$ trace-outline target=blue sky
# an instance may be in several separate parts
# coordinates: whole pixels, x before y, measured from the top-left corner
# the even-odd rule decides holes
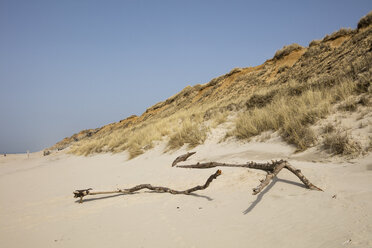
[[[372,10],[372,1],[232,1],[177,1],[144,1],[52,0],[43,1],[21,0],[0,0],[0,153],[10,153],[41,150],[83,129],[94,128],[123,119],[133,114],[141,115],[146,108],[175,94],[188,85],[204,83],[237,67],[247,67],[261,64],[283,46],[294,42],[306,46],[312,39],[318,39],[343,27],[355,28],[359,19]]]

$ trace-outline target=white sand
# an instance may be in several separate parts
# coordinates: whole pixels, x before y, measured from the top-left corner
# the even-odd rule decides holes
[[[125,154],[112,155],[108,154],[85,157],[78,157],[61,153],[43,157],[41,153],[33,153],[28,160],[25,154],[0,157],[0,247],[208,247],[372,247],[372,155],[349,163],[312,163],[311,157],[291,156],[293,149],[280,143],[268,144],[214,144],[208,143],[197,148],[198,153],[190,158],[190,162],[215,160],[230,162],[262,161],[284,158],[300,169],[316,185],[323,188],[325,192],[311,191],[303,187],[298,178],[286,171],[281,172],[278,179],[257,196],[252,196],[252,190],[264,176],[262,171],[237,168],[222,168],[223,174],[206,189],[190,196],[153,193],[143,191],[137,194],[112,196],[88,196],[82,205],[75,202],[72,191],[90,187],[96,190],[107,190],[130,187],[143,183],[166,186],[177,189],[185,189],[205,182],[209,175],[215,172],[216,168],[204,170],[174,168],[170,166],[174,158],[186,151],[181,150],[171,154],[163,154],[160,146],[129,162]]]

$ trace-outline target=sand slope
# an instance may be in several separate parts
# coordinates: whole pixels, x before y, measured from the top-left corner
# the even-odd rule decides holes
[[[222,168],[223,174],[207,189],[191,196],[150,193],[145,191],[137,194],[100,197],[88,196],[83,204],[78,204],[72,196],[73,190],[90,187],[97,190],[107,190],[130,187],[142,183],[148,183],[182,189],[201,184],[217,169],[198,170],[171,168],[171,162],[179,155],[184,153],[185,149],[169,154],[163,154],[161,145],[129,162],[125,154],[109,154],[81,157],[59,153],[44,157],[39,153],[31,154],[29,159],[25,154],[0,157],[0,247],[188,247],[372,247],[372,155],[347,163],[343,162],[313,163],[307,155],[305,161],[298,155],[293,156],[293,148],[277,142],[270,144],[205,144],[195,149],[199,152],[190,158],[190,162],[215,160],[228,162],[265,161],[269,159],[284,158],[300,169],[316,185],[323,188],[325,192],[306,190],[295,176],[285,171],[281,172],[276,180],[258,196],[251,195],[251,190],[265,174],[261,171],[230,168]]]

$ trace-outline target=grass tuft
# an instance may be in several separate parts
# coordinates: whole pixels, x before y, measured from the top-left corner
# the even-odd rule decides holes
[[[271,102],[276,94],[276,92],[274,91],[270,91],[265,94],[253,94],[246,103],[246,107],[249,108],[255,108],[253,107],[261,108],[265,106]]]
[[[273,58],[274,59],[278,60],[284,57],[285,56],[289,55],[290,53],[294,51],[301,50],[303,47],[296,43],[295,43],[285,46],[281,49],[277,51],[276,52]]]
[[[200,126],[197,124],[189,120],[183,122],[181,126],[175,133],[170,136],[170,139],[168,143],[168,148],[172,150],[175,149],[182,147],[184,144],[188,144],[188,147],[191,148],[195,147],[200,144],[203,144],[207,136],[207,128]]]
[[[335,129],[334,125],[333,125],[330,123],[329,123],[323,127],[323,132],[329,134],[327,133],[331,133],[335,131]]]
[[[215,127],[221,124],[226,122],[228,118],[228,114],[225,110],[224,112],[219,112],[213,116],[212,120],[213,122],[212,126]]]
[[[299,120],[294,118],[288,122],[281,128],[280,133],[284,140],[291,144],[295,145],[297,147],[297,151],[303,151],[310,147],[315,143],[316,139],[314,132],[306,125],[302,125],[300,121]]]
[[[321,40],[313,40],[309,43],[309,47],[311,47],[319,45],[321,42]]]
[[[362,149],[360,144],[350,139],[349,135],[345,132],[345,133],[340,132],[342,131],[338,131],[327,135],[324,140],[323,143],[325,149],[330,151],[332,153],[338,155],[351,156],[353,157],[358,155],[361,153]]]
[[[323,38],[322,42],[331,41],[343,36],[353,34],[355,31],[353,29],[349,28],[341,28],[341,29],[329,35],[327,35]]]
[[[362,28],[368,27],[368,26],[372,24],[372,12],[371,10],[368,14],[360,19],[357,26],[358,30]]]

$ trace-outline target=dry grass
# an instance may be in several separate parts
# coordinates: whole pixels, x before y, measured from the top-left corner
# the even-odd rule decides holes
[[[243,139],[248,139],[269,130],[278,131],[285,141],[296,146],[299,151],[305,150],[316,142],[316,138],[310,126],[328,114],[331,105],[348,98],[355,90],[355,83],[345,78],[343,82],[335,86],[319,86],[317,82],[312,82],[307,85],[297,83],[293,80],[284,85],[259,89],[247,99],[245,105],[246,111],[237,116],[235,123],[235,129],[227,135]],[[206,112],[212,128],[227,121],[229,107],[219,107],[219,102],[205,106],[181,111],[167,117],[155,120],[130,128],[115,130],[109,134],[81,141],[71,148],[71,153],[82,155],[104,152],[118,152],[127,151],[131,159],[152,148],[156,140],[168,139],[168,150],[178,149],[186,144],[191,148],[204,143],[209,130],[204,124]]]
[[[321,40],[313,40],[309,43],[309,47],[311,47],[319,45],[321,42]]]
[[[364,95],[359,99],[358,104],[359,104],[363,106],[369,106],[370,102],[370,98],[369,100],[370,95]]]
[[[284,72],[289,69],[289,66],[288,65],[284,65],[284,66],[279,67],[277,73],[279,74]]]
[[[226,122],[228,118],[228,113],[225,111],[221,112],[219,112],[213,117],[212,122],[213,120],[212,125],[212,127],[216,127],[221,124]]]
[[[372,137],[369,137],[369,143],[366,149],[367,153],[369,151],[372,151]]]
[[[143,153],[144,151],[153,147],[153,142],[157,140],[161,140],[163,136],[167,135],[166,129],[166,125],[160,122],[154,125],[148,125],[141,127],[130,129],[124,129],[116,130],[111,133],[107,135],[103,135],[100,137],[96,137],[95,139],[85,140],[77,145],[73,146],[70,152],[75,154],[82,155],[87,155],[95,153],[106,152],[114,152],[112,153],[120,152],[126,150],[129,152],[130,158],[133,158]]]
[[[297,151],[303,151],[315,144],[316,138],[316,137],[314,133],[311,128],[307,125],[303,125],[299,119],[294,118],[289,121],[290,122],[285,123],[281,130],[280,129],[280,134],[287,143],[295,145],[297,147]]]
[[[354,102],[356,101],[352,99],[348,99],[337,108],[342,111],[354,112],[356,111],[358,106],[357,107],[357,102]]]
[[[181,126],[175,133],[170,136],[170,139],[168,143],[168,148],[172,150],[175,149],[179,148],[188,143],[188,147],[191,148],[195,147],[200,144],[203,144],[207,136],[207,128],[199,125],[190,121],[184,121]]]
[[[277,60],[283,58],[283,57],[288,55],[292,52],[294,51],[301,50],[303,47],[296,43],[295,43],[285,46],[281,49],[277,51],[276,52],[273,58]]]
[[[114,153],[118,152],[127,151],[130,159],[142,154],[147,150],[153,148],[155,141],[159,141],[168,138],[169,140],[167,145],[169,149],[175,149],[187,144],[191,148],[203,143],[207,136],[208,129],[201,124],[203,120],[202,115],[191,111],[183,111],[166,118],[154,121],[128,129],[123,129],[115,130],[107,135],[84,140],[78,143],[71,148],[70,153],[88,156],[86,155],[103,152],[110,152]],[[220,123],[226,121],[226,115],[224,114],[213,116],[212,121]]]
[[[327,134],[330,133],[334,132],[335,130],[334,124],[333,126],[331,123],[326,124],[323,128],[323,132]]]
[[[295,87],[294,83],[284,86],[273,98],[272,92],[268,92],[269,97],[261,96],[260,99],[269,99],[266,103],[259,101],[259,105],[255,104],[255,108],[242,113],[236,120],[236,126],[234,131],[228,135],[235,136],[240,139],[248,139],[269,130],[279,131],[280,134],[288,143],[293,144],[301,151],[306,149],[314,144],[317,139],[309,126],[313,124],[318,120],[325,117],[329,113],[331,104],[347,97],[352,94],[355,84],[350,80],[345,80],[342,84],[331,89],[325,88],[316,89],[308,88],[297,95],[292,96],[293,87]]]
[[[265,107],[266,105],[270,103],[278,92],[279,91],[272,90],[270,91],[268,91],[263,94],[258,94],[254,93],[248,100],[246,103],[246,107],[249,108],[255,108],[253,107],[260,108]]]
[[[349,28],[341,28],[341,29],[329,35],[327,35],[323,38],[322,42],[325,42],[337,39],[338,38],[346,35],[350,35],[354,33],[355,31],[353,29]]]
[[[349,156],[353,157],[357,156],[361,153],[362,149],[360,144],[358,142],[351,140],[350,136],[345,132],[337,131],[332,133],[331,133],[326,136],[323,142],[324,148],[334,154],[338,155]]]
[[[372,24],[372,12],[371,10],[368,14],[360,19],[357,26],[358,30],[362,28],[368,27],[368,26]]]

